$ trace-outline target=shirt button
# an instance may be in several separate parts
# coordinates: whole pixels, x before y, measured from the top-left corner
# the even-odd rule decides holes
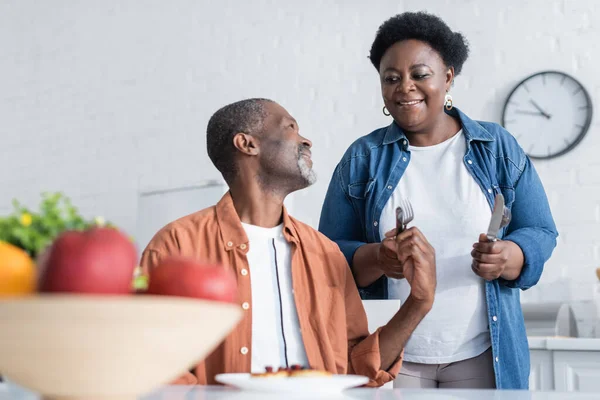
[[[407,140],[405,139],[403,139],[402,142],[405,146],[407,144]]]
[[[245,250],[247,246],[245,245],[247,244],[241,244],[240,247],[240,249]]]
[[[388,190],[392,190],[394,188],[390,185],[388,186],[387,187]]]
[[[248,353],[248,349],[247,347],[243,347],[240,349],[240,353],[243,355],[246,355]]]
[[[499,362],[499,358],[497,357],[495,357],[495,361],[498,362]]]
[[[240,275],[246,276],[248,274],[248,270],[244,268],[242,269],[241,269],[240,273],[242,274]]]
[[[467,160],[468,165],[469,164],[472,164],[473,163],[472,160],[468,159],[470,160]]]
[[[488,193],[492,193],[492,189],[490,188],[486,191],[488,191]]]
[[[493,316],[492,319],[495,323],[496,322],[498,318],[496,317],[498,316]]]
[[[244,302],[242,305],[242,307],[244,310],[248,310],[250,307],[249,303],[248,302]]]
[[[376,226],[378,226],[378,222],[376,221],[374,221],[373,225]]]
[[[403,162],[406,162],[407,160],[406,156],[405,158],[404,156],[402,159]]]
[[[234,246],[233,245],[233,242],[229,241],[228,243],[227,241],[227,246],[230,247]]]

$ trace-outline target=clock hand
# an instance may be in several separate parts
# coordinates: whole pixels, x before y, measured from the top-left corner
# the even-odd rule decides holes
[[[548,118],[549,118],[548,116],[540,112],[524,110],[515,110],[515,113],[531,115],[536,116],[542,116]]]
[[[551,115],[550,115],[543,110],[536,102],[531,99],[530,100],[531,103],[541,114],[542,115],[548,119],[552,118],[551,117]]]

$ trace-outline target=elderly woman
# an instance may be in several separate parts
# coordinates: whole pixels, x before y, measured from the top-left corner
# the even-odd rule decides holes
[[[352,269],[363,298],[391,298],[404,300],[411,290],[402,274],[402,260],[397,257],[394,228],[396,207],[409,198],[415,215],[410,226],[418,227],[435,249],[438,281],[433,307],[412,335],[405,349],[404,361],[396,387],[527,389],[530,366],[527,338],[520,303],[520,292],[536,284],[556,244],[557,233],[545,192],[533,165],[513,136],[496,123],[474,121],[457,108],[449,92],[468,55],[468,47],[464,37],[453,31],[438,17],[425,13],[407,12],[391,18],[380,26],[370,51],[370,59],[379,74],[385,114],[393,119],[390,125],[355,140],[335,169],[323,206],[319,229],[339,245]],[[486,237],[495,197],[499,192],[504,196],[506,207],[512,211],[512,221],[499,231],[499,241],[489,241]]]

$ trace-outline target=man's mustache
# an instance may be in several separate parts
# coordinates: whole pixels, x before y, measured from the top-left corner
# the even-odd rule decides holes
[[[298,149],[298,156],[299,158],[303,156],[303,154],[308,154],[310,157],[311,153],[310,148],[306,145],[300,145]]]

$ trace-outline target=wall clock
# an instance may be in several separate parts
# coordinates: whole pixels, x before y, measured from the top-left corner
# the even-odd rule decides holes
[[[504,106],[502,117],[502,124],[517,140],[526,153],[532,158],[541,159],[548,159],[562,155],[573,149],[585,137],[590,125],[593,111],[591,99],[588,93],[581,83],[571,76],[559,71],[545,71],[531,75],[516,85],[508,97]]]

